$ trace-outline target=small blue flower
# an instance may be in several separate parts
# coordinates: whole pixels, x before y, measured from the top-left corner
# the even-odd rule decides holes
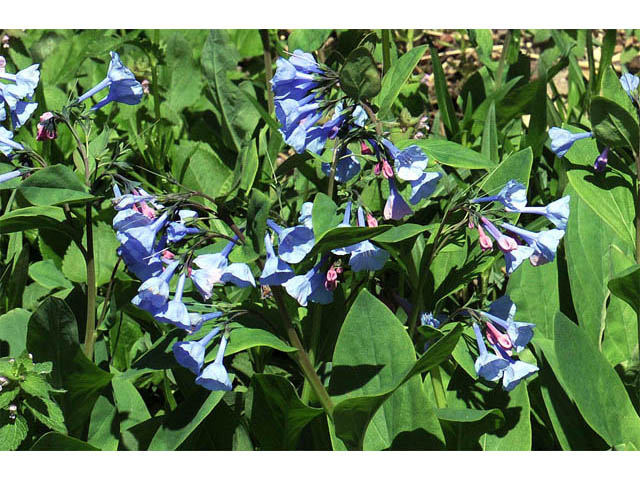
[[[143,89],[141,84],[135,79],[135,75],[125,66],[121,62],[118,54],[114,51],[110,52],[111,60],[106,78],[97,85],[85,93],[76,100],[79,104],[109,86],[109,92],[107,96],[92,107],[91,110],[96,110],[113,101],[130,105],[134,105],[139,104],[143,96]]]
[[[195,259],[193,263],[201,268],[190,273],[192,280],[198,290],[206,301],[212,296],[212,290],[215,285],[222,285],[226,283],[232,283],[237,286],[243,288],[250,286],[255,286],[255,280],[248,265],[243,263],[228,263],[228,257],[235,243],[235,237],[233,241],[229,242],[220,253],[200,255]]]
[[[358,272],[363,270],[372,271],[376,271],[382,269],[391,255],[385,250],[376,246],[368,240],[366,240],[358,243],[352,251],[349,264],[353,272]],[[365,227],[364,215],[362,207],[358,207],[358,226]]]
[[[514,360],[509,358],[509,365],[504,370],[502,379],[503,389],[508,392],[514,389],[521,381],[537,372],[540,369],[536,366],[519,360]]]
[[[301,208],[299,217],[298,218],[298,222],[302,224],[307,228],[312,229],[313,227],[312,216],[313,206],[313,202],[304,202]]]
[[[224,314],[221,312],[214,312],[203,314],[196,312],[190,312],[189,316],[191,324],[191,329],[187,331],[191,334],[195,333],[200,330],[200,329],[206,321],[213,319],[218,318]]]
[[[477,203],[497,201],[503,204],[507,212],[521,212],[524,207],[525,209],[527,202],[526,191],[526,187],[518,181],[511,179],[507,183],[497,195],[477,198],[471,200],[471,203]]]
[[[296,275],[290,266],[276,255],[273,246],[269,233],[265,233],[265,237],[266,259],[262,273],[259,280],[262,285],[281,285]]]
[[[557,248],[560,241],[563,237],[566,231],[559,229],[555,229],[538,232],[531,232],[503,222],[502,227],[520,236],[528,245],[534,249],[534,253],[530,258],[531,263],[535,266],[550,262],[554,260]]]
[[[182,297],[186,278],[186,273],[182,273],[179,278],[174,297],[171,301],[167,302],[163,309],[159,311],[152,312],[155,319],[162,323],[168,323],[184,330],[190,331],[192,327],[190,315],[186,306],[182,301]]]
[[[621,74],[620,81],[621,85],[624,90],[633,101],[633,95],[637,90],[640,83],[640,78],[632,74],[628,73]]]
[[[486,346],[479,327],[477,323],[473,323],[473,329],[475,334],[479,352],[479,355],[474,364],[477,375],[488,381],[494,382],[500,379],[503,375],[504,369],[509,366],[509,361],[501,357],[494,354],[488,353]]]
[[[424,199],[432,195],[436,188],[439,181],[442,176],[442,174],[438,172],[425,172],[416,180],[409,182],[412,187],[410,199],[411,204],[415,205]]]
[[[543,207],[526,207],[519,210],[522,213],[531,213],[545,216],[550,221],[559,229],[566,230],[568,219],[570,212],[570,196],[567,195]]]
[[[0,150],[3,154],[8,156],[13,150],[24,150],[24,147],[20,144],[12,140],[14,134],[0,125]]]
[[[232,390],[232,384],[225,367],[224,368],[223,360],[228,341],[225,335],[223,334],[216,357],[213,363],[209,364],[196,379],[195,383],[202,386],[207,389],[213,391],[228,391]]]
[[[347,148],[345,148],[338,157],[336,162],[335,181],[339,183],[346,183],[357,175],[358,175],[361,169],[361,165],[354,157],[352,151]],[[324,174],[329,177],[331,173],[331,163],[323,161],[321,167]]]
[[[16,178],[20,177],[23,173],[20,169],[2,174],[0,174],[0,184],[7,182],[15,178]]]
[[[205,360],[206,347],[216,335],[220,332],[221,328],[217,327],[212,330],[204,337],[197,341],[184,341],[175,343],[172,348],[176,361],[182,366],[192,371],[195,375],[199,375]]]
[[[402,219],[404,216],[411,215],[413,212],[409,206],[398,191],[393,178],[389,178],[390,193],[385,205],[383,212],[384,219],[389,220],[389,219],[398,220]]]
[[[563,157],[577,140],[589,138],[593,137],[593,132],[576,133],[572,133],[568,130],[556,127],[552,127],[548,133],[551,140],[551,150],[559,157]]]
[[[389,154],[394,161],[394,165],[398,178],[408,181],[415,181],[422,177],[424,170],[428,164],[428,158],[421,148],[416,145],[410,146],[400,151],[393,143],[386,139],[383,139],[382,142],[385,146]]]
[[[280,258],[290,264],[295,264],[301,262],[312,249],[315,243],[315,238],[312,229],[305,226],[299,226],[287,228],[282,228],[273,221],[269,219],[266,224],[278,235],[279,241],[278,250]]]
[[[319,262],[316,266],[303,275],[295,276],[283,284],[288,294],[294,298],[303,306],[307,306],[308,301],[321,304],[327,304],[333,302],[333,292],[328,290],[325,286],[325,276],[320,270],[321,266],[323,262]]]
[[[170,290],[169,286],[169,282],[179,264],[179,261],[172,261],[160,275],[150,278],[142,283],[138,290],[138,294],[132,299],[132,303],[136,305],[140,308],[147,311],[154,312],[158,311],[166,305],[169,295]]]
[[[157,234],[164,226],[168,217],[166,213],[148,225],[145,226],[130,228],[122,232],[118,232],[117,236],[121,243],[122,250],[132,257],[135,261],[148,256],[155,252],[153,250]],[[125,262],[128,262],[125,257]]]

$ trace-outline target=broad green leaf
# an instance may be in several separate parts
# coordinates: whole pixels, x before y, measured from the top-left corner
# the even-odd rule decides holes
[[[117,419],[117,411],[114,405],[104,396],[100,396],[97,400],[91,414],[87,441],[95,447],[105,451],[112,451],[117,450],[119,441],[118,437],[119,431],[119,427]]]
[[[518,181],[526,187],[528,187],[533,161],[533,156],[531,146],[525,149],[517,152],[503,159],[496,169],[487,175],[484,181],[480,184],[480,188],[489,195],[495,195],[502,189],[509,180],[513,179]]]
[[[113,389],[113,394],[116,406],[120,419],[120,430],[123,431],[128,429],[151,418],[151,416],[144,401],[135,387],[131,382],[118,376],[114,376],[111,381]]]
[[[639,128],[637,118],[613,101],[606,98],[597,96],[591,100],[591,107],[590,116],[593,130],[597,139],[603,144],[613,147],[618,147],[629,148],[638,153],[638,143],[639,139],[638,132]]]
[[[316,242],[312,250],[307,254],[306,258],[313,258],[319,253],[326,253],[333,249],[356,244],[356,243],[371,239],[378,241],[376,237],[392,228],[390,224],[376,227],[338,227],[330,228],[316,238]]]
[[[55,432],[49,432],[40,437],[32,446],[29,450],[36,451],[95,451],[99,450],[91,445],[76,438]]]
[[[204,389],[198,389],[191,395],[176,409],[162,417],[162,423],[153,437],[148,448],[150,450],[176,450],[186,439],[205,419],[212,411],[222,398],[225,391],[210,392]]]
[[[222,194],[223,180],[227,178],[231,175],[231,170],[227,167],[216,153],[208,144],[201,142],[195,142],[188,140],[182,140],[177,147],[172,150],[173,156],[172,171],[181,184],[191,189],[198,191],[215,198]]]
[[[376,64],[369,50],[365,47],[358,47],[350,53],[340,71],[340,86],[345,93],[355,100],[370,99],[376,96],[381,91],[381,84],[380,75]]]
[[[619,79],[612,66],[606,65],[608,66],[603,66],[604,72],[602,79],[602,96],[614,102],[623,108],[632,116],[636,116],[636,110],[629,96],[622,87]]]
[[[78,177],[69,167],[59,164],[44,168],[35,173],[21,183],[18,191],[31,204],[37,206],[59,205],[65,203],[84,203],[95,198],[88,193],[87,187],[82,183]]]
[[[333,31],[330,29],[295,29],[290,34],[287,40],[290,53],[298,49],[299,49],[305,52],[311,52],[317,50],[322,46],[329,35]]]
[[[253,57],[263,54],[263,46],[259,31],[255,29],[230,29],[226,31],[233,40],[240,55],[241,56],[246,58]]]
[[[406,223],[401,225],[395,226],[384,232],[375,236],[374,240],[379,243],[397,243],[414,237],[432,228],[429,226],[420,225],[416,224]]]
[[[53,230],[60,229],[60,222],[64,221],[65,217],[62,208],[47,206],[38,206],[34,207],[27,207],[14,210],[5,214],[0,217],[0,234],[5,234],[32,229],[51,229]]]
[[[236,151],[241,151],[242,146],[250,136],[258,123],[259,115],[250,103],[242,89],[231,82],[227,76],[229,72],[234,71],[240,59],[238,53],[229,40],[227,33],[223,30],[211,30],[202,51],[201,63],[213,97],[221,116],[220,120],[228,139],[228,145]]]
[[[16,356],[22,353],[26,349],[27,329],[31,313],[24,309],[18,308],[10,311],[0,316],[0,357],[5,356]]]
[[[106,223],[98,222],[93,225],[94,251],[96,282],[97,286],[101,286],[109,282],[114,268],[118,260],[116,253],[115,253],[120,244],[112,227]],[[82,253],[75,243],[71,243],[68,248],[63,260],[62,269],[62,273],[68,279],[74,282],[81,283],[87,283],[86,268],[86,262]],[[83,245],[86,245],[86,228],[82,238]]]
[[[635,445],[640,445],[640,420],[618,375],[603,356],[587,337],[584,331],[558,311],[555,320],[554,355],[548,358],[563,388],[572,399],[587,422],[610,446],[631,442]]]
[[[12,451],[17,449],[27,436],[28,432],[28,427],[27,422],[23,416],[18,415],[14,421],[0,427],[0,450],[5,451]]]
[[[300,400],[292,384],[285,378],[279,375],[257,374],[252,377],[251,382],[253,389],[253,404],[251,410],[251,430],[258,438],[261,448],[265,450],[294,450],[304,427],[312,420],[323,413],[322,409],[309,407]]]
[[[533,266],[526,260],[510,277],[507,288],[507,293],[517,307],[515,320],[521,322],[527,322],[536,324],[535,330],[537,335],[541,335],[547,338],[553,338],[553,328],[555,316],[560,307],[557,264],[553,262],[537,267]]]
[[[496,116],[495,103],[491,102],[489,109],[487,111],[487,115],[485,119],[484,128],[482,136],[481,153],[484,156],[495,165],[497,165],[500,159],[498,149],[498,133],[496,123]]]
[[[615,296],[623,300],[635,310],[636,314],[640,315],[640,298],[639,294],[640,290],[640,265],[634,265],[625,270],[611,279],[608,283],[609,288]]]
[[[509,400],[504,411],[505,415],[505,427],[509,426],[508,431],[504,432],[500,431],[484,434],[479,441],[484,451],[512,451],[531,450],[532,440],[531,421],[530,406],[526,383],[524,381],[509,393]]]
[[[258,154],[256,144],[253,140],[243,149],[242,162],[242,173],[240,186],[245,192],[249,192],[253,185],[259,166]]]
[[[401,90],[427,49],[427,46],[420,46],[410,50],[392,64],[391,68],[387,72],[382,80],[381,90],[374,100],[379,107],[379,115],[382,116],[389,112],[395,100],[398,96]]]
[[[483,410],[471,409],[437,408],[436,413],[439,419],[443,421],[461,423],[466,423],[477,422],[489,416],[494,417],[497,421],[504,420],[504,414],[498,409]]]
[[[417,145],[426,153],[430,161],[434,161],[451,167],[473,169],[492,169],[496,165],[479,153],[456,143],[447,140],[435,139],[422,139],[418,140],[408,139],[396,143],[397,147],[402,149],[410,145]]]
[[[275,335],[265,330],[257,328],[252,328],[241,327],[231,329],[229,337],[229,342],[225,352],[225,357],[254,347],[268,347],[282,352],[289,353],[297,351],[296,348],[288,345]],[[212,361],[215,357],[217,349],[209,352],[206,357],[206,361]]]
[[[404,448],[436,447],[442,443],[442,434],[433,409],[428,408],[428,398],[422,388],[421,379],[410,376],[423,368],[416,368],[415,350],[403,326],[387,307],[364,289],[355,300],[340,331],[334,353],[330,392],[337,404],[334,414],[337,436],[341,438],[349,448],[363,448],[369,450],[389,448]],[[423,366],[429,362],[423,359]]]
[[[333,200],[323,193],[317,193],[313,202],[312,219],[314,236],[318,239],[326,232],[339,224],[343,216],[337,214],[337,206]]]
[[[623,241],[628,242],[631,246],[635,246],[635,235],[634,220],[635,216],[633,196],[630,187],[633,183],[633,179],[628,175],[618,170],[609,169],[606,175],[596,175],[593,169],[593,163],[599,154],[596,141],[592,139],[584,139],[576,142],[564,157],[568,160],[567,173],[569,181],[577,193],[601,219],[609,225]],[[573,132],[581,132],[578,128],[566,127]],[[610,163],[614,154],[610,151],[609,156]]]
[[[64,421],[64,416],[59,406],[55,402],[48,398],[32,398],[25,399],[24,403],[25,405],[36,420],[45,426],[55,431],[64,434],[68,433]]]
[[[193,58],[193,49],[189,43],[180,32],[174,32],[167,41],[166,52],[165,58],[167,63],[165,68],[168,73],[166,80],[168,88],[167,101],[172,110],[179,112],[183,109],[191,106],[197,101],[201,94],[201,77],[200,70]]]
[[[35,281],[44,287],[49,289],[62,288],[73,288],[72,284],[56,266],[52,260],[44,260],[42,261],[36,262],[30,265],[29,270],[29,276]]]

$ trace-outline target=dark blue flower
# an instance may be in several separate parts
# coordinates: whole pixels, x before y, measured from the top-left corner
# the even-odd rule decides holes
[[[133,303],[142,309],[153,313],[160,310],[166,305],[170,292],[169,283],[176,269],[179,265],[179,261],[172,261],[160,275],[150,278],[142,283],[138,289],[138,293],[132,300]]]

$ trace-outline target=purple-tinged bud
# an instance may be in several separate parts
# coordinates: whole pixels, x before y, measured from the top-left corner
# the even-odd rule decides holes
[[[606,168],[608,161],[608,157],[609,147],[605,147],[605,148],[602,152],[596,159],[594,163],[594,170],[598,172],[603,172]]]

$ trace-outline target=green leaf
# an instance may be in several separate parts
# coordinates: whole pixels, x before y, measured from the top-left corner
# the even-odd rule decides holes
[[[27,329],[31,313],[25,309],[18,308],[10,311],[0,316],[0,357],[5,356],[16,356],[22,353],[26,347]]]
[[[636,110],[632,101],[621,85],[619,78],[611,65],[605,67],[603,64],[604,72],[602,82],[602,96],[616,103],[627,111],[632,116],[636,116]]]
[[[381,86],[380,75],[376,63],[368,49],[365,47],[358,47],[350,53],[340,71],[340,85],[343,91],[349,96],[355,100],[370,99],[376,96],[381,91]]]
[[[495,170],[488,174],[484,181],[480,184],[480,188],[489,195],[495,195],[502,189],[509,180],[513,179],[519,181],[526,187],[528,187],[533,161],[533,155],[531,147],[527,147],[526,149],[516,152],[504,159],[502,161]]]
[[[477,422],[485,418],[490,416],[495,418],[497,424],[502,423],[498,420],[504,420],[504,415],[500,410],[495,408],[488,410],[467,409],[437,408],[436,413],[439,419],[443,421],[461,423],[468,423]]]
[[[259,116],[241,89],[230,81],[227,76],[229,72],[234,71],[240,59],[237,52],[229,40],[227,33],[223,30],[211,30],[203,48],[201,56],[201,63],[216,106],[220,112],[221,120],[229,147],[239,152],[254,130],[259,120]]]
[[[635,235],[634,220],[635,216],[633,195],[630,188],[634,180],[628,175],[618,170],[614,171],[609,170],[606,175],[595,175],[592,164],[599,154],[596,141],[592,139],[583,139],[575,143],[565,156],[568,161],[567,174],[570,183],[578,194],[600,218],[610,226],[623,241],[628,242],[630,246],[635,246]],[[574,133],[582,131],[576,128],[565,127]],[[615,159],[615,155],[610,151],[609,158],[610,163]]]
[[[259,166],[258,154],[256,144],[253,140],[244,148],[241,159],[242,163],[242,173],[240,186],[245,192],[249,192],[253,185]]]
[[[623,300],[635,310],[636,314],[640,315],[640,298],[638,294],[640,290],[640,265],[634,265],[625,270],[611,279],[608,283],[609,288],[614,295]]]
[[[48,398],[39,398],[30,398],[25,400],[24,403],[34,417],[34,418],[47,427],[57,432],[65,434],[68,432],[64,422],[64,416],[59,406],[53,401]]]
[[[89,194],[86,186],[82,183],[78,177],[69,167],[59,164],[41,169],[23,181],[17,191],[23,195],[26,200],[33,205],[39,206],[58,205],[65,203],[84,203],[96,198]]]
[[[166,100],[172,111],[178,112],[185,108],[193,105],[201,97],[201,77],[199,68],[193,58],[193,49],[189,43],[180,32],[174,32],[167,41],[166,52],[165,57],[167,64],[165,68],[168,74],[167,84],[169,88]]]
[[[312,219],[314,236],[318,239],[326,232],[339,224],[342,218],[337,213],[337,206],[333,200],[323,193],[320,192],[316,194],[313,204],[312,215]]]
[[[188,140],[181,140],[177,147],[172,150],[174,159],[172,165],[172,170],[177,179],[186,187],[206,194],[215,198],[223,194],[222,189],[224,182],[221,180],[227,178],[231,175],[231,171],[209,145],[203,142],[195,142]]]
[[[28,426],[26,421],[23,416],[18,415],[15,420],[1,427],[0,428],[0,450],[5,451],[12,451],[17,449],[27,436],[28,430]]]
[[[26,375],[24,379],[20,383],[20,387],[23,391],[29,395],[42,398],[49,399],[49,393],[52,388],[44,379],[37,374],[30,374],[32,373]]]
[[[620,378],[599,350],[589,340],[584,331],[558,311],[555,320],[554,355],[545,354],[565,391],[575,403],[587,423],[611,446],[631,442],[635,445],[640,445],[640,420],[629,398]]]
[[[120,431],[126,430],[134,426],[147,420],[151,417],[146,405],[139,392],[131,382],[116,375],[111,380],[116,408],[120,417]]]
[[[56,266],[52,259],[32,263],[29,268],[29,276],[36,282],[48,289],[63,288],[73,288],[72,284]]]
[[[591,105],[590,116],[593,130],[597,139],[603,144],[613,147],[627,147],[637,153],[639,140],[638,131],[639,128],[637,119],[626,110],[613,101],[603,97],[598,96],[591,99]]]
[[[508,451],[531,450],[532,440],[531,421],[530,406],[526,383],[523,383],[510,392],[508,404],[505,409],[505,429],[508,424],[510,428],[507,432],[500,431],[484,434],[480,439],[480,443],[484,451]]]
[[[120,244],[112,227],[106,223],[98,222],[93,225],[94,247],[94,255],[96,279],[97,286],[102,286],[110,281],[112,272],[118,260],[116,253],[115,253]],[[81,283],[87,283],[86,268],[86,262],[82,253],[75,243],[70,243],[63,260],[62,269],[62,273],[68,279],[74,282]],[[86,228],[82,240],[83,245],[86,245]]]
[[[430,49],[433,71],[436,94],[439,109],[441,114],[441,118],[448,132],[449,138],[455,137],[458,133],[460,129],[458,120],[455,112],[453,103],[448,91],[448,83],[439,58],[437,49],[431,44]]]
[[[317,50],[322,46],[329,35],[333,31],[330,29],[296,29],[291,32],[287,40],[290,52],[293,52],[298,49],[302,50],[305,52],[311,52]]]
[[[95,447],[105,451],[112,451],[117,450],[119,439],[118,440],[119,427],[117,419],[117,411],[114,405],[104,396],[99,396],[91,413],[87,441]]]
[[[430,161],[434,161],[451,167],[473,169],[491,169],[495,167],[495,164],[481,154],[475,151],[453,142],[439,139],[422,139],[418,140],[408,139],[396,143],[398,148],[403,149],[410,145],[416,145],[420,147],[428,157]]]
[[[91,445],[76,438],[55,432],[49,432],[40,437],[32,446],[29,450],[36,451],[95,451],[99,450]]]
[[[555,261],[535,268],[527,260],[511,275],[507,288],[507,293],[518,308],[516,314],[518,322],[527,322],[536,324],[536,335],[541,335],[547,338],[553,338],[553,328],[555,316],[560,307],[557,264]]]
[[[433,362],[421,359],[420,367],[416,366],[414,347],[400,321],[378,300],[366,290],[362,290],[352,306],[341,328],[334,352],[332,374],[329,389],[337,404],[334,411],[335,433],[350,448],[361,448],[375,450],[389,448],[434,448],[442,445],[443,437],[433,409],[428,407],[428,398],[422,388],[422,381],[413,375],[426,366],[432,368]]]
[[[153,437],[148,448],[150,450],[176,450],[187,438],[206,418],[220,401],[224,395],[225,391],[210,392],[204,389],[196,389],[195,393],[192,394],[176,409],[162,417],[162,423]]]
[[[382,83],[380,92],[373,101],[379,106],[379,116],[383,116],[389,112],[395,100],[398,96],[401,90],[427,49],[427,46],[420,46],[410,50],[397,60],[393,64],[384,76]]]
[[[36,229],[45,229],[60,230],[60,222],[64,221],[65,217],[62,208],[47,206],[41,206],[39,207],[27,207],[14,210],[5,214],[0,217],[0,234],[6,234],[25,230]]]
[[[261,448],[265,450],[295,450],[304,427],[312,420],[323,413],[322,409],[309,407],[300,400],[292,384],[285,378],[279,375],[255,374],[250,381],[253,387],[253,404],[251,410],[251,430],[258,438]]]
[[[497,165],[500,159],[498,149],[498,135],[496,123],[496,118],[495,103],[491,101],[485,120],[482,138],[481,153],[495,165]]]
[[[288,345],[275,335],[265,330],[257,328],[252,328],[241,327],[230,330],[229,342],[224,354],[227,356],[255,347],[268,347],[282,352],[289,353],[297,351],[296,348]],[[216,349],[208,353],[205,360],[207,362],[215,359]]]
[[[401,225],[395,226],[382,233],[375,236],[374,240],[379,243],[397,243],[414,237],[430,229],[432,227],[416,224],[406,223]]]

